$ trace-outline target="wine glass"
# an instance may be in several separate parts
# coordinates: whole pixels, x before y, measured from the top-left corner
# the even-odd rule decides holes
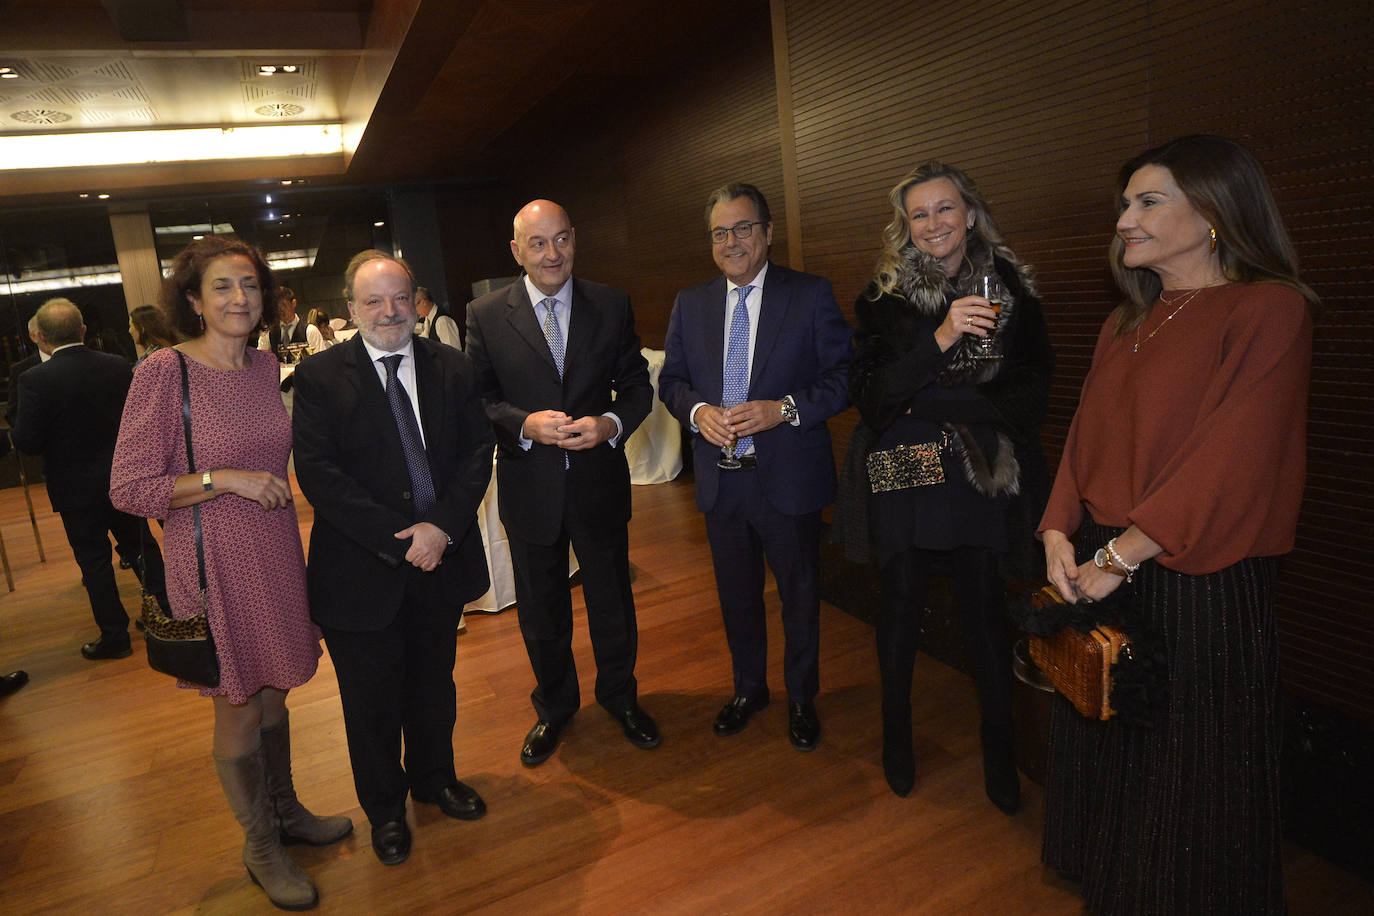
[[[988,271],[974,278],[974,294],[987,299],[996,316],[994,326],[984,338],[979,338],[976,344],[975,358],[995,358],[997,346],[995,334],[1003,305],[1010,300],[1010,293],[995,272]]]
[[[735,454],[738,438],[734,438],[728,446],[722,447],[721,457],[717,460],[717,468],[724,470],[734,470],[742,468],[742,464]],[[734,406],[738,406],[738,402],[722,400],[721,405],[722,410],[727,410]]]

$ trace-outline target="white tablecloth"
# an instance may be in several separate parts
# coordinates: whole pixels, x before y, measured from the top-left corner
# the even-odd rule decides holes
[[[664,351],[645,348],[641,351],[648,363],[650,378],[654,392],[652,409],[648,417],[627,441],[624,445],[632,483],[640,485],[666,482],[675,478],[682,471],[681,436],[681,425],[658,398],[658,380],[666,355]]]
[[[487,566],[491,585],[487,592],[465,606],[464,611],[498,612],[516,604],[516,599],[512,565],[507,537],[499,516],[495,467],[486,493],[478,509],[478,522],[486,552]],[[579,569],[574,551],[569,547],[569,577]]]

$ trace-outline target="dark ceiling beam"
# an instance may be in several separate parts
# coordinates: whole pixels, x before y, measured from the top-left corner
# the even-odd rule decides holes
[[[112,20],[121,39],[130,43],[149,42],[180,42],[188,40],[189,32],[180,0],[102,0],[102,4]]]

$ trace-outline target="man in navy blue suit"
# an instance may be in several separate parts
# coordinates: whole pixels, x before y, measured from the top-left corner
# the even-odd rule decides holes
[[[789,704],[789,739],[798,750],[812,751],[820,739],[820,723],[813,703],[818,690],[819,596],[817,586],[822,509],[833,500],[837,483],[827,419],[846,408],[850,334],[828,280],[768,263],[773,228],[766,199],[755,186],[731,183],[712,193],[706,209],[714,259],[724,275],[678,293],[666,338],[666,360],[660,375],[660,398],[692,432],[698,509],[704,512],[720,602],[733,663],[734,695],[713,722],[716,735],[729,736],[744,728],[750,716],[767,705],[764,561],[773,570],[781,598],[785,645],[784,674]],[[717,467],[723,454],[734,452],[738,468]]]

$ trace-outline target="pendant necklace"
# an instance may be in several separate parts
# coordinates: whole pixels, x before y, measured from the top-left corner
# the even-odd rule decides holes
[[[1203,287],[1198,287],[1188,294],[1181,297],[1181,301],[1166,299],[1161,291],[1159,300],[1162,304],[1172,305],[1174,301],[1180,302],[1167,317],[1142,341],[1140,337],[1140,329],[1138,325],[1135,330],[1135,341],[1131,353],[1136,353],[1144,343],[1149,341],[1199,293]]]

